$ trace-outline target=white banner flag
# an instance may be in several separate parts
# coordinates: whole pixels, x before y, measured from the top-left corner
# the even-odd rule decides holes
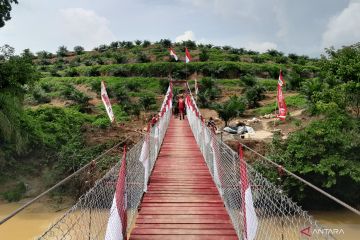
[[[258,221],[254,206],[251,189],[247,173],[247,168],[246,163],[243,157],[243,151],[241,145],[239,146],[240,168],[240,180],[242,200],[243,221],[244,225],[244,231],[243,235],[245,240],[251,240],[255,239],[258,226]]]
[[[124,149],[123,157],[120,168],[118,178],[111,208],[105,235],[105,240],[121,240],[126,239],[127,215],[127,205],[126,182],[126,145]]]
[[[104,105],[107,113],[111,122],[114,122],[115,118],[113,112],[111,104],[107,93],[106,88],[104,81],[101,81],[101,98]]]
[[[142,146],[141,152],[139,160],[143,164],[144,168],[144,187],[143,191],[146,192],[147,190],[147,181],[149,177],[149,171],[150,167],[149,165],[150,161],[149,156],[149,133],[147,133],[147,135],[145,137],[144,142]]]

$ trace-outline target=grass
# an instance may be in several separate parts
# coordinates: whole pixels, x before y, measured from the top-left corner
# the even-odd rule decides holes
[[[299,94],[299,95],[290,96],[285,98],[285,101],[287,105],[287,107],[297,108],[298,109],[305,108],[307,103],[305,97]],[[261,107],[255,109],[254,112],[257,115],[263,115],[272,113],[276,110],[277,106],[276,99],[274,102]]]
[[[263,79],[259,78],[257,79],[259,84],[263,87],[264,87],[266,91],[275,91],[277,88],[278,80],[274,79]]]
[[[101,80],[105,81],[106,85],[111,85],[120,83],[126,85],[130,83],[135,83],[141,91],[147,90],[156,93],[160,93],[160,84],[158,78],[134,77],[45,77],[38,82],[41,84],[51,84],[56,90],[60,86],[67,83],[80,84],[85,84],[91,87],[97,83],[99,83],[99,88]]]

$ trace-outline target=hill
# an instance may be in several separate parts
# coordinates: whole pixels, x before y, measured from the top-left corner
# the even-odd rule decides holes
[[[228,122],[232,124],[238,121],[247,122],[255,129],[256,135],[248,142],[289,169],[329,191],[342,199],[355,204],[359,202],[360,195],[348,195],[360,191],[359,128],[359,68],[360,56],[358,44],[338,50],[328,49],[328,56],[317,59],[291,54],[286,55],[274,49],[261,53],[226,46],[198,45],[194,42],[173,43],[165,38],[154,44],[147,41],[116,42],[100,46],[91,51],[85,51],[80,45],[69,51],[62,45],[55,54],[43,51],[36,54],[27,49],[19,56],[8,55],[10,48],[3,48],[0,72],[2,78],[1,103],[1,133],[0,168],[1,196],[10,201],[32,196],[76,170],[95,156],[122,138],[129,137],[128,144],[135,143],[140,136],[136,131],[141,131],[150,117],[158,110],[170,74],[174,79],[187,79],[192,89],[196,78],[199,82],[198,102],[205,117],[216,117],[217,125],[221,126]],[[282,69],[286,83],[286,100],[290,114],[286,122],[281,122],[265,115],[273,113],[276,108],[275,98],[278,74]],[[310,190],[287,178],[281,183],[288,192],[299,201],[308,203],[314,200]],[[118,124],[111,126],[99,96],[101,79],[106,82]],[[76,190],[82,184],[83,178],[79,177],[76,182],[59,190],[56,195],[78,195],[87,189]],[[185,46],[189,48],[193,58],[192,63],[176,62],[169,56],[168,47],[173,48],[182,61]],[[223,114],[217,115],[230,101],[236,101],[236,113],[225,119]],[[94,178],[102,174],[117,158],[113,158],[98,168]],[[263,171],[259,165],[260,170],[272,180],[277,181],[272,171]],[[228,135],[224,138],[230,145],[239,140]],[[262,121],[250,121],[255,117]],[[176,93],[182,89],[176,88]]]

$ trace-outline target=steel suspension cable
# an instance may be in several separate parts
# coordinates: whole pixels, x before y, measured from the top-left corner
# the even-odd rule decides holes
[[[128,137],[122,141],[118,143],[95,158],[90,161],[79,169],[54,185],[37,196],[20,207],[11,213],[0,221],[0,225],[4,224],[6,222],[15,216],[42,197],[46,195],[50,192],[67,182],[71,179],[79,174],[91,165],[95,163],[96,164],[98,160],[127,141],[130,137]]]

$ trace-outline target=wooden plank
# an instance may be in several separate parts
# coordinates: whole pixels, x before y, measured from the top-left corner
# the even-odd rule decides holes
[[[213,235],[209,236],[203,235],[131,235],[131,238],[129,239],[138,240],[185,240],[183,239],[190,240],[236,240],[239,239],[235,236],[229,236]]]
[[[216,223],[212,224],[206,223],[207,224],[192,223],[188,224],[178,223],[170,223],[162,224],[150,223],[148,224],[136,224],[135,227],[138,228],[144,229],[148,228],[153,229],[160,229],[158,228],[165,229],[213,229],[232,229],[232,226],[226,223]]]
[[[225,235],[235,236],[236,234],[234,230],[232,229],[180,229],[147,229],[137,228],[135,227],[132,233],[136,235],[149,235],[153,234],[160,235],[187,235],[185,234],[194,235],[208,235],[206,236],[213,235],[220,235],[224,236]]]
[[[227,215],[227,213],[225,210],[221,209],[208,209],[184,210],[170,210],[162,209],[150,210],[147,208],[143,208],[140,214],[145,215],[175,215],[179,214],[194,215],[212,215],[210,216],[217,215]]]
[[[169,219],[166,215],[166,218],[138,218],[136,222],[138,224],[227,224],[227,225],[232,227],[231,222],[230,220],[226,219],[217,219],[201,218],[183,218]]]
[[[185,215],[180,214],[172,215],[170,216],[165,214],[149,215],[140,214],[139,213],[138,218],[151,219],[169,219],[167,220],[174,219],[189,219],[187,220],[194,219],[220,219],[225,220],[229,219],[228,215],[222,215],[224,214],[218,215],[213,214],[211,218],[207,215],[200,215],[202,214],[194,215],[196,214],[191,215],[183,214]]]
[[[173,206],[180,207],[216,207],[220,206],[222,207],[224,206],[223,203],[215,203],[201,202],[199,203],[142,203],[141,206],[144,207],[169,207]]]

